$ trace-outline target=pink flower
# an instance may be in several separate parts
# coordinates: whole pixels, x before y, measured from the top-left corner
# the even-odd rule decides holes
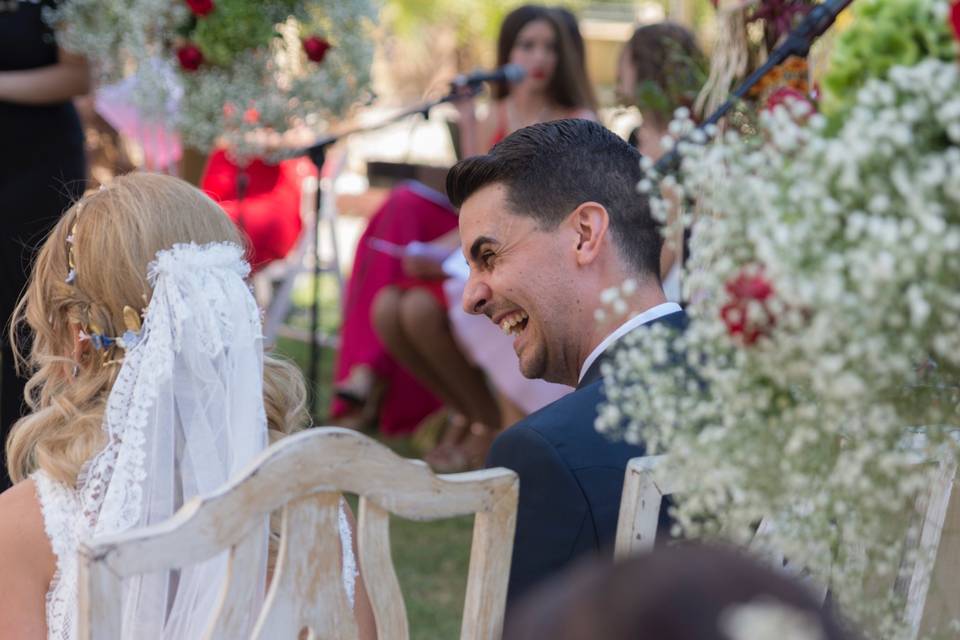
[[[318,63],[322,62],[332,45],[323,38],[314,35],[302,40],[303,47],[309,60]]]
[[[214,7],[213,0],[186,0],[186,2],[194,14],[200,17],[206,16],[213,11]]]
[[[788,99],[792,99],[802,101],[807,101],[806,96],[800,91],[792,87],[782,86],[773,92],[767,99],[765,108],[771,110],[775,107],[782,104],[785,105]]]
[[[805,103],[810,107],[808,114],[812,114],[816,111],[816,107],[807,95],[800,91],[792,87],[786,86],[781,86],[767,98],[764,109],[772,112],[777,105],[782,105],[787,109],[789,101],[797,101]]]
[[[190,72],[195,71],[201,66],[204,60],[202,52],[196,45],[189,43],[178,48],[176,52],[180,64],[183,69]]]

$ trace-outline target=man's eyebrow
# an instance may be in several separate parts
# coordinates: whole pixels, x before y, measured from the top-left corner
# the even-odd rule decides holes
[[[470,257],[474,262],[478,262],[481,247],[485,244],[497,244],[497,241],[493,238],[486,236],[480,236],[475,239],[470,248]]]

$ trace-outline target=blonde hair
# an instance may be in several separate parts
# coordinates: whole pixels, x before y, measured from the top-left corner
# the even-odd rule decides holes
[[[104,446],[102,423],[105,404],[120,368],[113,362],[124,355],[118,346],[104,351],[78,347],[78,329],[95,330],[109,336],[120,336],[125,329],[123,310],[126,306],[139,310],[146,307],[152,294],[147,278],[147,268],[157,252],[178,243],[243,242],[235,226],[214,201],[184,181],[169,176],[137,172],[116,178],[105,188],[85,196],[64,214],[41,247],[26,291],[17,306],[9,334],[19,365],[31,373],[25,394],[30,413],[16,422],[6,444],[8,472],[15,483],[39,468],[58,481],[73,486],[81,467]],[[264,354],[264,401],[272,439],[306,425],[304,379],[290,363]],[[32,343],[25,358],[25,326],[32,332]],[[73,265],[76,278],[69,284],[66,280]]]

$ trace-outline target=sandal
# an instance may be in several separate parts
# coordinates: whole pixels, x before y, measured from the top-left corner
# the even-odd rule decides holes
[[[348,376],[334,387],[334,394],[355,408],[339,419],[339,425],[362,431],[373,431],[377,429],[380,405],[385,394],[386,388],[386,383],[376,375],[368,365],[357,365],[351,369]]]
[[[454,473],[475,470],[483,468],[486,456],[495,434],[482,423],[472,423],[468,433],[457,443],[441,443],[424,457],[433,470],[438,473]]]
[[[334,394],[339,398],[351,404],[362,406],[366,404],[373,394],[377,382],[377,378],[372,369],[367,365],[356,365],[350,369],[348,376],[334,385]]]
[[[468,423],[466,417],[459,413],[449,412],[446,418],[446,423],[434,447],[422,457],[434,471],[441,473],[450,473],[462,468],[465,463],[459,451],[459,446],[468,435]]]

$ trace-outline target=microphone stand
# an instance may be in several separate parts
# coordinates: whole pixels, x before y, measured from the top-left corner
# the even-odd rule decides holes
[[[351,135],[378,130],[413,115],[421,115],[427,120],[431,110],[439,105],[452,102],[458,99],[475,96],[482,89],[483,80],[469,81],[456,86],[444,96],[405,109],[375,124],[349,128],[339,132],[319,138],[311,145],[291,153],[288,157],[307,156],[316,167],[319,177],[321,173],[328,149],[341,140]],[[319,179],[316,197],[316,212],[314,221],[313,254],[313,299],[311,311],[310,330],[311,339],[308,364],[308,378],[313,386],[311,397],[311,414],[317,415],[319,395],[316,390],[320,383],[320,370],[319,331],[321,307],[319,286],[321,271],[320,248],[320,224],[321,206],[323,199],[323,181]]]
[[[799,25],[790,32],[784,42],[773,50],[767,60],[741,83],[730,95],[726,101],[698,126],[697,130],[704,131],[708,127],[715,124],[764,77],[790,57],[795,56],[803,58],[807,56],[812,45],[833,23],[839,13],[853,2],[853,0],[828,0],[823,3],[815,5]],[[681,159],[678,147],[681,140],[655,164],[655,170],[660,176],[676,172],[679,168]]]

